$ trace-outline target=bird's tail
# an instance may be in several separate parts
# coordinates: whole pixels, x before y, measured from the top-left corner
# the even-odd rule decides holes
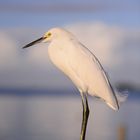
[[[121,103],[123,103],[125,100],[126,102],[126,100],[128,96],[128,91],[119,92],[115,91],[115,93],[120,107]]]
[[[128,96],[128,91],[120,92],[119,93],[116,89],[114,92],[117,100],[117,104],[119,105],[115,106],[111,105],[113,104],[107,103],[112,109],[117,110],[118,110],[121,104],[126,101],[126,100]]]

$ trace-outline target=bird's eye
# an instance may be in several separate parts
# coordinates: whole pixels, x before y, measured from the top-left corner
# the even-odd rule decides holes
[[[50,31],[47,35],[47,37],[50,37],[51,35]]]

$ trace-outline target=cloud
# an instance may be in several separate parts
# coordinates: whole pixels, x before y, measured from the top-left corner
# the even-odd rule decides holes
[[[79,23],[67,26],[65,27],[67,28],[75,34],[78,38],[78,39],[82,41],[85,46],[89,48],[99,59],[103,65],[109,72],[109,74],[111,78],[115,83],[120,82],[125,82],[137,84],[140,84],[139,76],[140,66],[140,37],[140,29],[132,29],[116,26],[111,26],[99,22],[95,23]]]
[[[6,31],[1,30],[0,33],[1,50],[0,53],[0,88],[5,88],[9,87],[10,88],[14,87],[19,88],[43,88],[47,89],[58,88],[56,89],[63,88],[68,88],[72,84],[71,83],[60,71],[56,69],[50,61],[48,57],[47,49],[47,45],[42,43],[25,50],[22,49],[22,46],[39,37],[40,36],[36,34],[41,32],[37,28],[36,30],[32,29],[17,29],[13,30],[14,29]],[[60,81],[62,81],[62,85]],[[43,30],[42,33],[44,33]]]
[[[15,66],[17,63],[17,55],[18,57],[17,51],[15,45],[16,47],[16,45],[15,41],[12,40],[10,36],[9,36],[5,33],[4,32],[0,32],[0,69],[8,69],[14,67],[15,67]]]
[[[0,87],[30,87],[53,88],[68,88],[72,86],[70,81],[57,69],[53,65],[50,60],[48,56],[47,49],[47,44],[40,44],[32,47],[26,50],[21,49],[25,44],[30,42],[44,34],[44,29],[32,29],[21,28],[21,29],[8,30],[8,31],[0,30],[0,43],[1,41],[0,48],[1,48],[0,53]],[[73,24],[65,26],[68,30],[72,32],[77,38],[97,56],[109,74],[111,79],[114,83],[123,82],[133,83],[136,84],[140,84],[139,76],[140,66],[140,31],[139,29],[135,30],[117,26],[111,26],[103,23],[97,22],[95,23],[81,23]]]
[[[78,39],[82,41],[83,45],[84,43],[86,47],[87,47],[94,52],[94,53],[105,65],[109,65],[109,64],[113,65],[112,60],[113,49],[117,46],[118,46],[120,42],[122,37],[123,31],[122,29],[114,26],[115,27],[111,27],[102,23],[81,23],[83,24],[79,24],[67,26],[67,28],[73,32],[78,38]],[[117,61],[119,60],[115,60],[113,61]]]

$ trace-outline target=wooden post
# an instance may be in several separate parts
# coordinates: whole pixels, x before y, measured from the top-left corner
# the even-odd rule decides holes
[[[125,125],[123,125],[121,124],[118,129],[118,140],[126,140],[126,129]]]

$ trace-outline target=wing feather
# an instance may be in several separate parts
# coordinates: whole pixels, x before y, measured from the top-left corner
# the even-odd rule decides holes
[[[115,110],[118,110],[119,108],[119,102],[117,98],[117,96],[114,89],[113,88],[110,82],[109,77],[107,73],[104,69],[97,57],[87,48],[82,44],[83,48],[89,53],[94,63],[96,63],[96,64],[100,70],[101,73],[107,85],[110,92],[110,94],[114,95],[111,97],[113,97],[112,101],[113,99],[113,105],[112,103],[105,100],[104,100],[109,106]],[[114,104],[115,101],[115,106]]]

